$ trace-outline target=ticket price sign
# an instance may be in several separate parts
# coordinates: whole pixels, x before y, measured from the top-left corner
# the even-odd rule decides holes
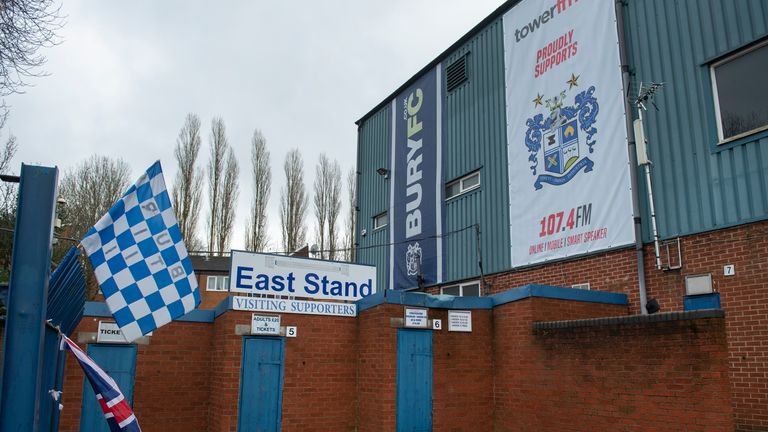
[[[270,316],[253,314],[252,318],[251,329],[252,334],[264,335],[279,336],[280,334],[280,316]]]
[[[427,309],[415,308],[406,308],[404,318],[404,324],[406,328],[428,328],[429,326],[427,311]]]
[[[451,332],[472,332],[472,318],[471,311],[452,311],[454,310],[448,312],[449,330]]]

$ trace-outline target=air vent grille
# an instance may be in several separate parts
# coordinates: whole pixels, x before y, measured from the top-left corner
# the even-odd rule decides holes
[[[467,64],[467,55],[464,55],[455,61],[446,68],[446,91],[450,92],[456,89],[466,82],[468,81]]]

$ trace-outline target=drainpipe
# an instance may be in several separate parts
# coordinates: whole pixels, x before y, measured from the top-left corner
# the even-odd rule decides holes
[[[628,142],[628,150],[631,187],[632,191],[633,214],[635,237],[635,245],[637,265],[640,310],[643,315],[647,314],[646,305],[647,301],[642,234],[641,212],[640,211],[637,176],[637,161],[636,144],[632,119],[632,105],[629,99],[631,85],[624,30],[624,18],[623,9],[625,0],[615,0],[615,8],[620,60],[624,93],[624,103],[625,119]]]

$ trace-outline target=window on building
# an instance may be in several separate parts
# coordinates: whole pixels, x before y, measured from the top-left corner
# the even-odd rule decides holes
[[[229,287],[229,276],[207,276],[206,291],[228,291]]]
[[[590,286],[589,282],[584,282],[586,283],[581,283],[573,284],[572,287],[573,288],[577,289],[590,290]]]
[[[448,295],[469,297],[472,296],[474,297],[481,296],[480,287],[480,283],[477,281],[473,281],[471,282],[467,282],[455,285],[447,286],[441,288],[441,294]]]
[[[373,217],[373,224],[374,230],[377,229],[382,228],[388,224],[388,216],[387,212],[383,212]]]
[[[480,171],[476,171],[450,182],[446,186],[446,199],[450,199],[457,196],[478,188],[480,185]]]
[[[717,117],[717,124],[720,142],[728,141],[768,128],[768,80],[763,76],[768,68],[768,39],[758,44],[746,48],[712,64],[710,70]]]

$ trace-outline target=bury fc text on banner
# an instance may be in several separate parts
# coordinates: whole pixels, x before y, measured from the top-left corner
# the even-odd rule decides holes
[[[441,130],[442,126],[441,65],[437,65],[392,101],[392,120],[391,157],[390,238],[391,242],[390,257],[389,288],[399,290],[417,288],[420,283],[428,285],[441,282],[443,274],[442,213],[443,187],[441,169]]]
[[[524,0],[503,16],[508,141],[511,257],[515,267],[627,245],[634,242],[633,220],[623,96],[614,5],[613,0]]]
[[[159,160],[149,168],[137,181],[89,231],[81,243],[90,260],[107,305],[126,339],[130,342],[191,311],[201,302],[197,283],[166,188]]]

